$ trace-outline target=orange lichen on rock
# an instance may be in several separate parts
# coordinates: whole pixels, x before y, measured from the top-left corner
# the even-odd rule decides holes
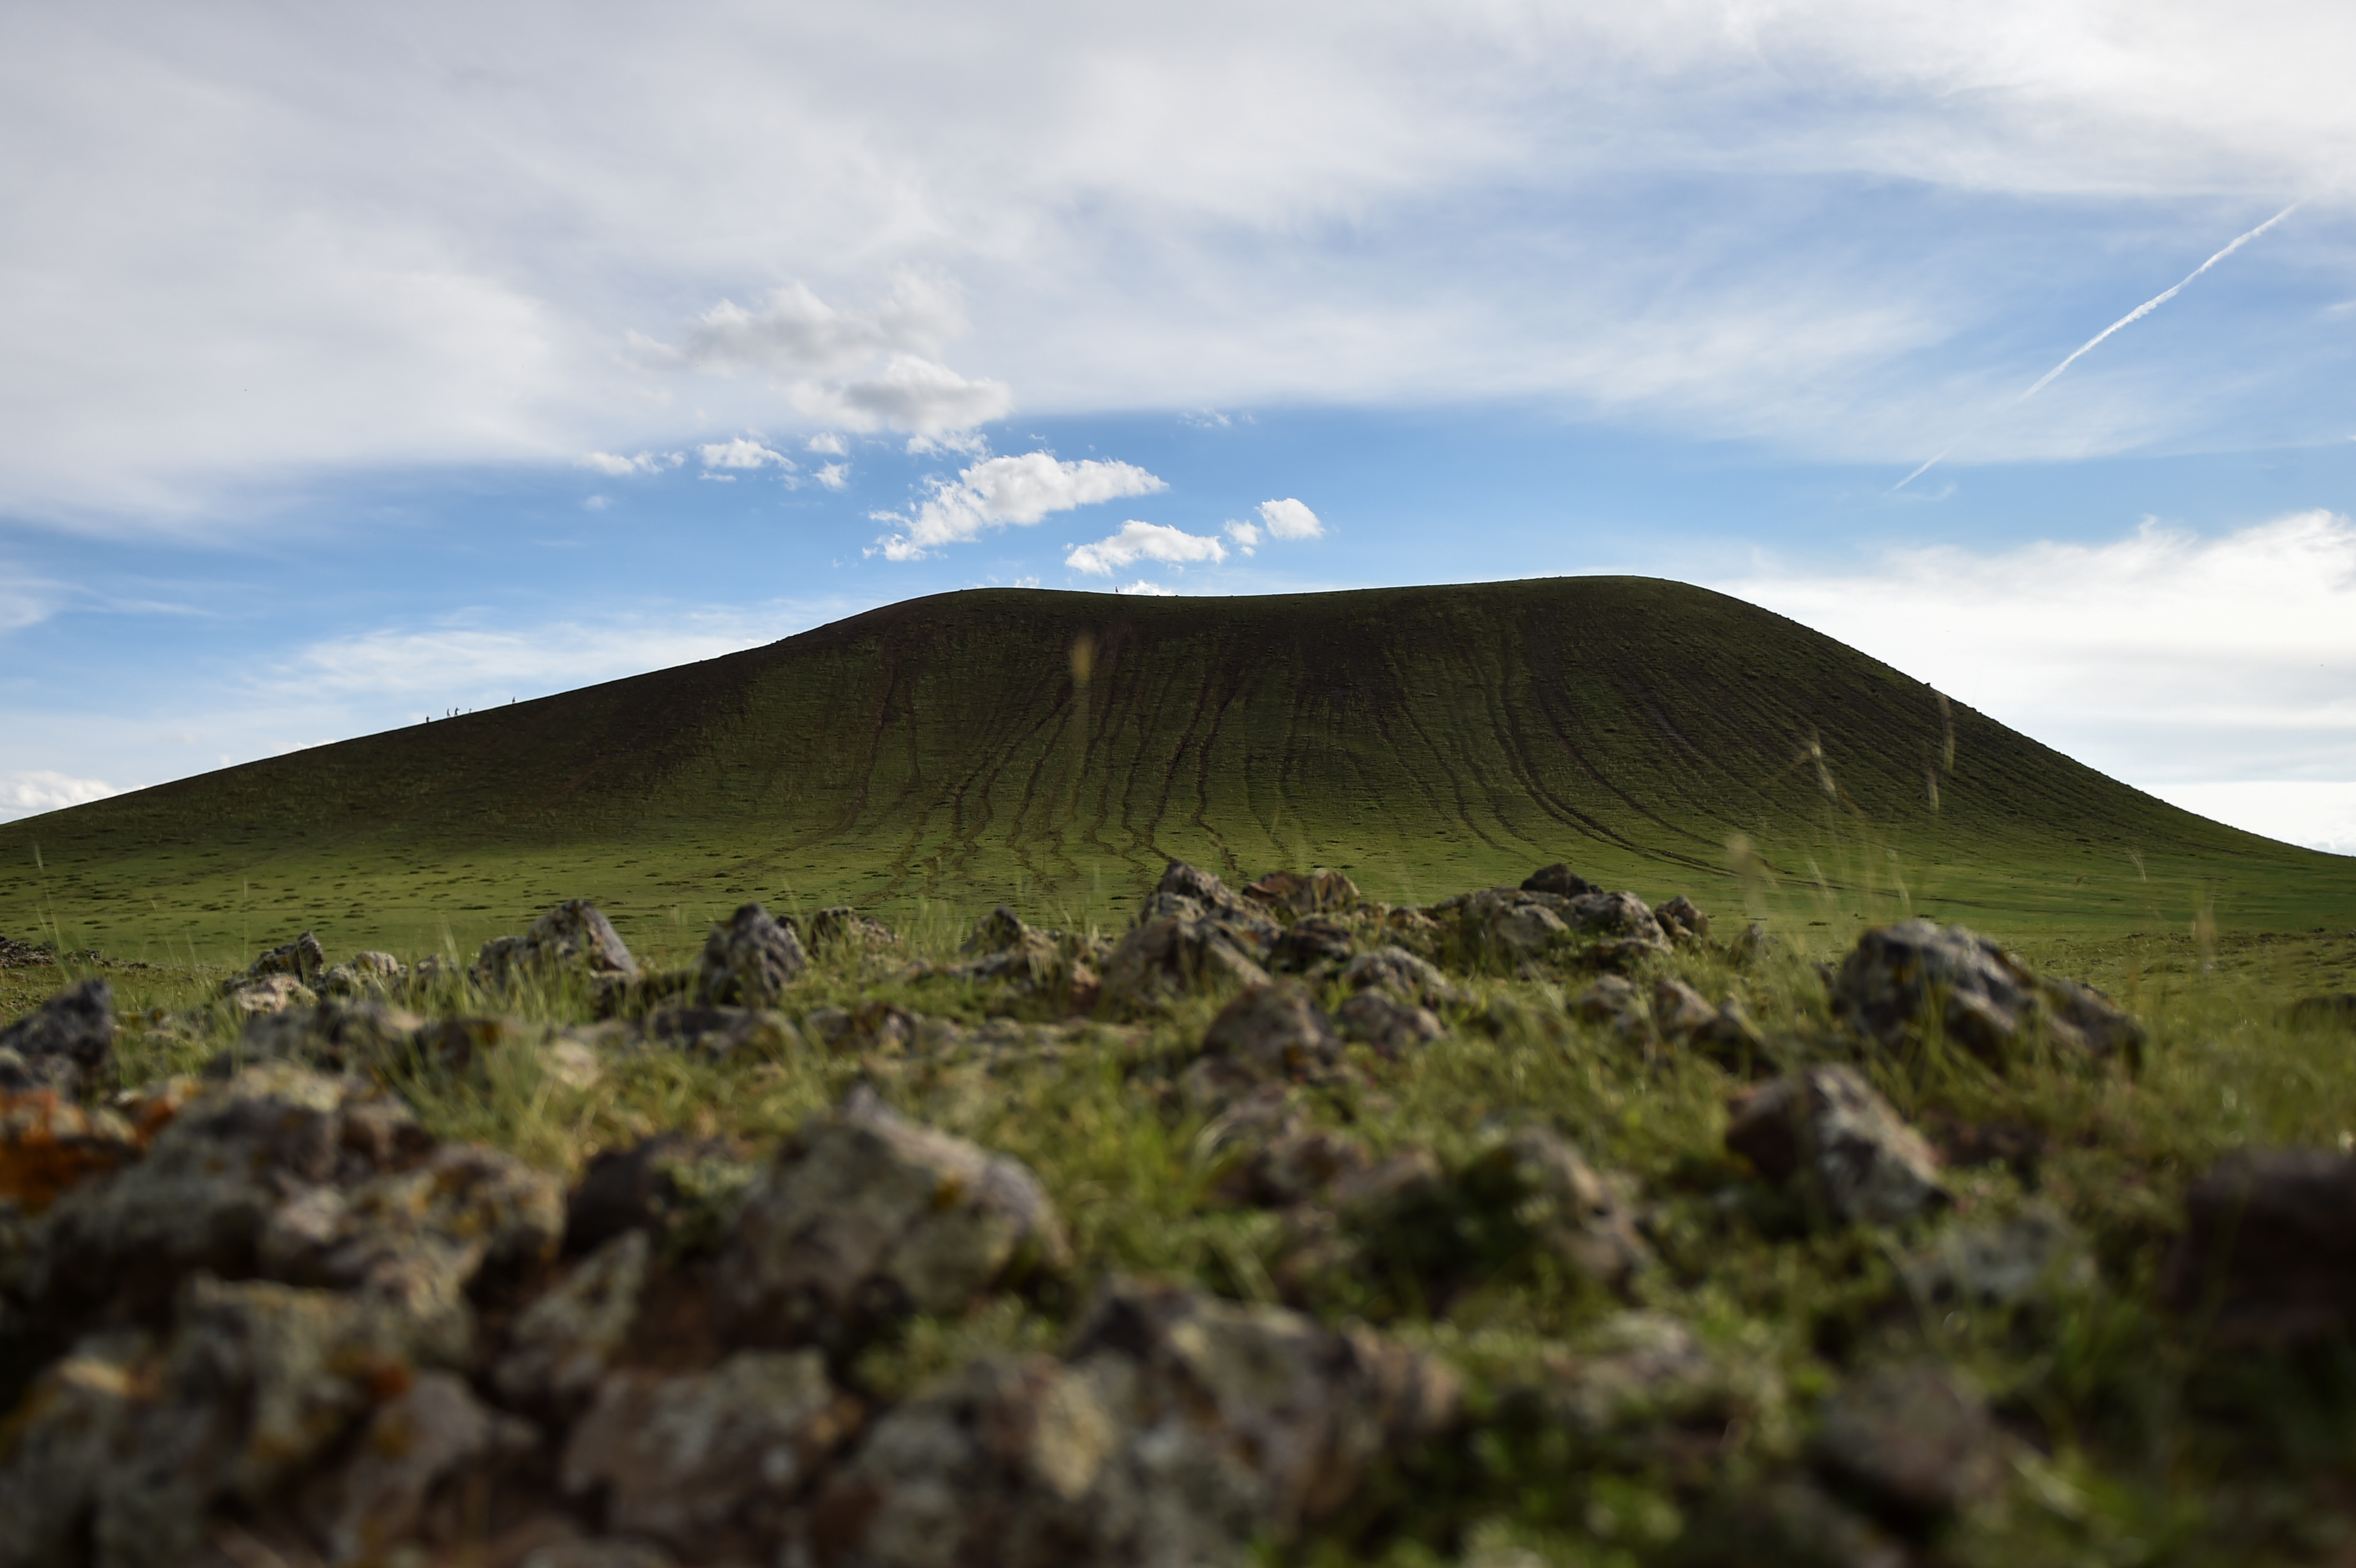
[[[137,1158],[141,1149],[129,1124],[111,1112],[85,1110],[47,1089],[0,1095],[0,1200],[13,1200],[27,1211],[37,1212],[85,1179],[112,1170]]]

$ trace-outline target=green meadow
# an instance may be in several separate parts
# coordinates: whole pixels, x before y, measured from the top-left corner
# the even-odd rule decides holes
[[[1858,653],[1754,606],[1667,581],[1592,578],[1266,598],[1151,600],[1025,590],[979,590],[897,604],[742,654],[294,753],[0,827],[0,930],[126,958],[224,964],[307,928],[336,950],[465,951],[566,896],[594,899],[635,944],[685,940],[746,899],[792,912],[849,902],[897,923],[1006,901],[1037,919],[1114,926],[1171,858],[1240,880],[1276,868],[1336,867],[1374,897],[1409,903],[1520,878],[1555,860],[1655,900],[1676,894],[1834,946],[1862,923],[1910,912],[1972,923],[2018,943],[2202,932],[2309,933],[2356,924],[2356,862],[2267,841],[2187,814],[2093,772]]]

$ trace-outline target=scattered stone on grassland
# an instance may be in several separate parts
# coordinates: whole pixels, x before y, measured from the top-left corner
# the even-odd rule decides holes
[[[1569,1011],[1583,1021],[1611,1025],[1622,1035],[1633,1038],[1650,1033],[1650,1019],[1643,995],[1633,982],[1621,976],[1608,974],[1599,976],[1570,999]]]
[[[1344,1134],[1310,1125],[1290,1092],[1272,1084],[1247,1096],[1205,1128],[1203,1143],[1223,1168],[1213,1189],[1226,1201],[1268,1208],[1285,1208],[1326,1195],[1336,1182],[1365,1169],[1373,1160],[1363,1143]]]
[[[1730,1068],[1739,1068],[1756,1058],[1765,1046],[1765,1038],[1735,997],[1715,1007],[1687,983],[1665,975],[1655,981],[1650,1020],[1662,1040],[1676,1046],[1697,1051]]]
[[[1459,1395],[1448,1369],[1365,1330],[1340,1334],[1282,1308],[1245,1307],[1180,1289],[1118,1281],[1106,1287],[1063,1362],[1044,1356],[977,1362],[894,1409],[828,1481],[810,1515],[808,1550],[823,1568],[938,1568],[985,1561],[1012,1568],[1048,1568],[1051,1564],[1207,1563],[1240,1561],[1254,1539],[1283,1541],[1344,1506],[1373,1463],[1408,1451],[1452,1421]]]
[[[323,945],[311,931],[304,931],[293,941],[267,950],[259,955],[244,973],[244,977],[257,979],[275,976],[290,976],[306,986],[316,986],[328,966]]]
[[[1789,949],[1761,923],[1751,921],[1729,946],[1727,955],[1736,965],[1748,968],[1779,954],[1787,954]]]
[[[687,1251],[716,1242],[734,1220],[734,1207],[759,1174],[759,1167],[737,1157],[728,1145],[715,1140],[691,1140],[680,1134],[659,1134],[626,1150],[604,1151],[593,1157],[581,1181],[568,1198],[563,1249],[573,1255],[589,1252],[630,1231],[643,1231],[666,1253]]]
[[[321,976],[317,987],[327,997],[337,998],[359,998],[380,995],[398,986],[408,972],[396,955],[383,951],[365,950],[355,954],[348,963],[329,966]]]
[[[1340,923],[1319,916],[1309,916],[1297,920],[1271,944],[1267,966],[1276,973],[1300,975],[1337,973],[1350,962],[1355,945],[1351,931]]]
[[[1770,1371],[1752,1370],[1746,1376],[1706,1348],[1688,1324],[1671,1314],[1652,1309],[1617,1312],[1580,1337],[1578,1351],[1549,1358],[1541,1393],[1549,1413],[1589,1438],[1646,1428],[1656,1423],[1719,1425],[1745,1416],[1756,1421],[1761,1407],[1780,1396]]]
[[[819,1352],[742,1350],[708,1371],[668,1375],[636,1369],[609,1374],[565,1443],[561,1473],[562,1489],[574,1498],[602,1497],[603,1525],[616,1535],[653,1540],[700,1561],[735,1551],[767,1562],[798,1495],[820,1475],[836,1451],[857,1432],[862,1413],[859,1400],[833,1387]]]
[[[1716,1022],[1718,1012],[1695,988],[1674,976],[1663,976],[1656,979],[1653,990],[1651,1018],[1663,1038],[1682,1043]]]
[[[816,1119],[787,1145],[748,1192],[718,1260],[715,1280],[719,1307],[739,1343],[843,1347],[905,1313],[954,1314],[991,1288],[1018,1283],[1036,1269],[1061,1269],[1070,1259],[1062,1222],[1033,1174],[1018,1162],[902,1117],[862,1087],[831,1115]]]
[[[1521,891],[1547,893],[1568,900],[1601,890],[1572,871],[1567,863],[1558,862],[1537,870],[1520,884]]]
[[[1301,916],[1355,907],[1363,901],[1355,885],[1341,872],[1321,869],[1306,874],[1287,870],[1271,871],[1244,887],[1242,896],[1268,910]]]
[[[1403,1000],[1431,1009],[1461,1000],[1461,994],[1434,964],[1400,946],[1377,947],[1353,959],[1342,974],[1342,985],[1354,992],[1377,988]]]
[[[2000,1488],[2004,1474],[2001,1441],[1980,1389],[1965,1371],[1938,1363],[1877,1368],[1846,1382],[1825,1403],[1815,1445],[1817,1460],[1829,1473],[1869,1490],[1895,1522],[1924,1522],[1987,1499]]]
[[[154,1337],[137,1330],[114,1329],[86,1337],[42,1371],[9,1416],[0,1445],[0,1563],[33,1565],[70,1564],[85,1560],[92,1515],[120,1461],[126,1435],[160,1370],[160,1354]]]
[[[1571,897],[1527,889],[1493,888],[1462,895],[1432,907],[1432,913],[1453,921],[1460,946],[1473,956],[1513,965],[1535,961],[1578,943],[1588,959],[1617,963],[1666,949],[1665,940],[1649,908],[1633,892],[1588,891]]]
[[[2132,1060],[2144,1040],[2141,1025],[2094,988],[2073,981],[2036,976],[2019,958],[1961,925],[1943,926],[1920,918],[1864,933],[1828,987],[1835,1013],[1861,1035],[1883,1047],[1895,1047],[1933,1028],[1981,1060],[2000,1067],[2018,1048],[2040,1037],[2057,1046],[2103,1058],[2123,1053]]]
[[[2002,1222],[1975,1225],[1954,1224],[1944,1228],[1901,1269],[1908,1293],[1920,1302],[1940,1307],[2009,1308],[2091,1286],[2096,1276],[2094,1260],[2083,1239],[2062,1216],[2046,1205],[2034,1204]]]
[[[1307,987],[1297,980],[1285,979],[1251,987],[1229,1001],[1206,1029],[1200,1046],[1204,1055],[1221,1057],[1256,1075],[1279,1078],[1309,1078],[1322,1075],[1339,1064],[1343,1051],[1340,1035]]]
[[[960,949],[970,957],[945,972],[968,982],[1004,983],[1029,996],[1051,998],[1069,1011],[1082,1014],[1093,1009],[1101,994],[1098,966],[1112,950],[1111,944],[1089,936],[1030,927],[1010,907],[1000,905],[976,924]]]
[[[1228,923],[1184,914],[1165,914],[1144,920],[1126,933],[1107,959],[1101,973],[1099,1010],[1123,1017],[1155,1011],[1179,997],[1219,992],[1268,983],[1268,974]]]
[[[1165,917],[1206,921],[1226,929],[1232,941],[1256,953],[1265,949],[1280,933],[1281,928],[1259,905],[1235,893],[1217,877],[1182,861],[1172,860],[1154,890],[1143,901],[1138,919],[1140,923]]]
[[[1633,1215],[1611,1182],[1591,1168],[1575,1147],[1550,1129],[1526,1125],[1507,1133],[1466,1164],[1454,1181],[1467,1202],[1501,1230],[1519,1229],[1533,1246],[1571,1265],[1581,1276],[1616,1289],[1648,1261],[1648,1253],[1635,1232]]]
[[[633,1044],[719,1060],[783,1056],[801,1042],[799,1033],[784,1015],[767,1008],[709,1005],[656,1008],[634,1022],[625,1037]]]
[[[276,1013],[290,1008],[305,1008],[315,1005],[318,999],[316,992],[291,975],[278,974],[262,976],[237,976],[224,983],[221,998],[234,1014],[246,1017]]]
[[[1761,1175],[1778,1184],[1797,1181],[1810,1199],[1840,1221],[1893,1224],[1951,1202],[1929,1145],[1850,1067],[1836,1065],[1810,1068],[1743,1092],[1730,1101],[1726,1147],[1749,1159]]]
[[[701,1006],[773,1007],[807,966],[808,959],[793,930],[774,919],[764,906],[756,902],[741,905],[727,921],[714,924],[708,937],[699,965],[694,1000]]]
[[[873,952],[897,946],[900,938],[884,923],[848,906],[838,905],[820,909],[810,919],[809,934],[810,949],[819,952],[840,944]]]
[[[208,1069],[209,1076],[228,1078],[246,1065],[265,1061],[286,1061],[330,1072],[394,1069],[410,1063],[419,1037],[428,1029],[427,1019],[412,1011],[378,1000],[329,1001],[248,1017],[237,1046],[220,1054]]]
[[[1656,906],[1652,911],[1655,922],[1665,936],[1674,942],[1697,944],[1708,940],[1710,929],[1709,918],[1687,896],[1680,894]]]
[[[123,1167],[140,1157],[139,1140],[133,1124],[111,1109],[84,1109],[47,1088],[0,1093],[0,1202],[15,1203],[24,1212],[37,1213],[48,1208],[59,1196],[85,1181]]]
[[[1661,949],[1666,946],[1666,939],[1652,911],[1636,893],[1627,891],[1609,892],[1598,891],[1570,899],[1567,917],[1581,933],[1624,941],[1647,949]]]
[[[2356,993],[2336,993],[2303,997],[2297,1000],[2288,1010],[2287,1022],[2297,1029],[2346,1028],[2356,1027]]]
[[[585,899],[562,901],[541,915],[522,934],[494,938],[482,946],[473,971],[478,982],[493,985],[509,984],[527,976],[549,976],[573,972],[591,978],[629,982],[640,976],[640,966],[604,913]]]
[[[1342,1038],[1368,1045],[1394,1060],[1444,1036],[1445,1029],[1439,1018],[1429,1008],[1398,998],[1385,990],[1370,988],[1354,994],[1344,1001],[1334,1016]]]
[[[116,1029],[111,985],[102,978],[88,978],[59,992],[30,1012],[0,1030],[0,1091],[51,1089],[70,1099],[91,1094],[111,1083],[114,1074]]]
[[[57,955],[53,949],[46,944],[30,943],[0,935],[0,969],[54,965],[57,962]]]
[[[2169,1253],[2161,1275],[2159,1298],[2179,1313],[2201,1315],[2216,1338],[2226,1345],[2315,1339],[2342,1329],[2356,1317],[2356,1157],[2318,1150],[2259,1149],[2227,1156],[2190,1185],[2185,1199],[2186,1227]]]

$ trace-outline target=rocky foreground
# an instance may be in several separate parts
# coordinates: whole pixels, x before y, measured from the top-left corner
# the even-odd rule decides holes
[[[2057,1418],[1975,1375],[1972,1332],[2028,1365],[2111,1307],[2239,1344],[2297,1345],[2340,1334],[2356,1300],[2356,1157],[2250,1153],[2191,1182],[2180,1226],[2111,1257],[2035,1185],[2039,1128],[1909,1121],[1882,1092],[1891,1083],[2130,1082],[2149,1035],[2110,1000],[1960,929],[1915,920],[1869,933],[1836,969],[1811,970],[1755,927],[1721,942],[1698,907],[1591,888],[1564,867],[1422,908],[1369,903],[1340,875],[1277,873],[1241,890],[1175,863],[1118,940],[1034,928],[1001,908],[950,957],[917,958],[874,920],[833,909],[801,925],[751,904],[714,929],[693,966],[648,971],[593,906],[567,902],[465,965],[367,952],[336,963],[307,935],[262,955],[195,1014],[119,1019],[104,978],[72,984],[0,1035],[0,1565],[475,1563],[568,1568],[676,1564],[1211,1564],[1278,1555],[1510,1562],[1661,1560],[1893,1564],[1998,1555],[2091,1530]],[[584,1098],[674,1061],[718,1078],[823,1088],[828,1106],[766,1149],[683,1125],[580,1161],[570,1179],[495,1144],[435,1136],[429,1117],[517,1091]],[[1189,1184],[1168,1205],[1215,1243],[1190,1275],[1141,1271],[1092,1188],[928,1122],[926,1106],[1056,1103],[1037,1085],[1081,1083]],[[1657,1083],[1699,1084],[1710,1142],[1636,1170],[1598,1164],[1556,1116],[1585,1073],[1634,1105]],[[1526,1095],[1483,1090],[1477,1125],[1423,1125],[1403,1105],[1476,1054],[1501,1083],[1537,1072]],[[133,1038],[198,1070],[126,1083],[120,1050]]]

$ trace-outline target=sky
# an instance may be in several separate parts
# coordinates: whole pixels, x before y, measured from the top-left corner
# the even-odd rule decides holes
[[[1047,5],[412,4],[363,8],[221,2],[0,9],[0,820],[252,759],[757,645],[882,603],[980,584],[1223,595],[1618,571],[1702,582],[1819,628],[2116,777],[2242,827],[2356,855],[2356,10],[2322,4],[1862,3]]]

